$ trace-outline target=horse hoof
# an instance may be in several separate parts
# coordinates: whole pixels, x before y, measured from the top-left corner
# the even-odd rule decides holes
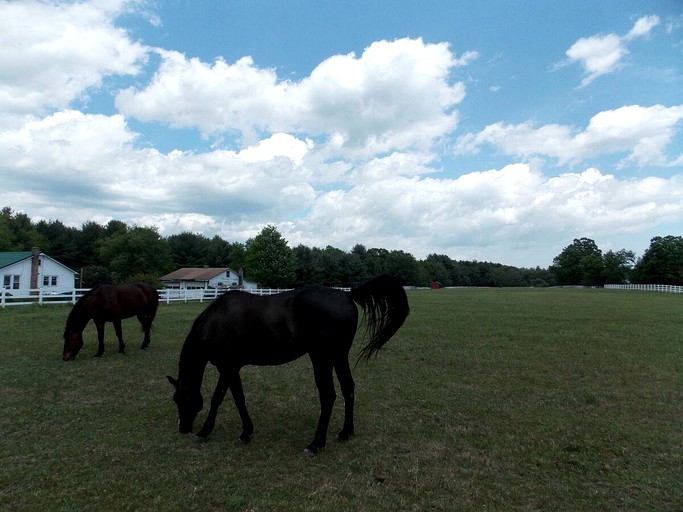
[[[203,443],[207,442],[208,438],[204,436],[196,435],[195,434],[194,441],[197,443]]]
[[[353,432],[349,433],[344,432],[340,432],[338,436],[338,440],[344,442],[348,441],[354,434]]]
[[[324,446],[319,446],[314,443],[310,443],[304,450],[304,456],[309,458],[312,457],[316,456]]]
[[[303,452],[303,456],[306,458],[312,458],[316,457],[317,453],[317,450],[313,451],[313,450],[307,447],[308,448],[305,448]]]

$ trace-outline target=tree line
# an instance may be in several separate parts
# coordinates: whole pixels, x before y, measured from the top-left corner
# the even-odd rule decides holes
[[[585,238],[575,239],[555,258],[549,270],[555,277],[559,285],[603,286],[605,284],[620,284],[629,283],[650,284],[683,285],[683,237],[670,235],[651,238],[649,249],[637,260],[634,252],[624,249],[603,253],[593,239]]]
[[[557,257],[550,268],[521,268],[489,262],[453,260],[448,255],[431,254],[421,261],[405,251],[369,248],[357,243],[350,252],[329,246],[322,248],[301,245],[291,248],[274,226],[267,226],[257,235],[244,243],[227,241],[216,235],[210,238],[200,234],[188,232],[162,237],[155,227],[130,226],[121,221],[113,220],[104,225],[90,221],[77,228],[67,226],[59,220],[34,222],[25,214],[5,206],[0,213],[0,251],[24,251],[37,247],[50,256],[78,272],[77,286],[90,287],[102,282],[117,283],[147,281],[159,286],[158,277],[182,267],[217,267],[244,268],[246,279],[257,282],[263,287],[288,288],[308,285],[351,286],[384,271],[399,277],[405,285],[422,286],[479,286],[504,287],[553,286],[559,284],[599,285],[608,282],[625,282],[634,278],[652,279],[660,269],[657,262],[646,254],[637,264],[631,251],[608,252],[604,256],[591,239],[577,239]],[[683,255],[681,251],[677,280],[682,281]],[[663,281],[659,284],[676,284]]]

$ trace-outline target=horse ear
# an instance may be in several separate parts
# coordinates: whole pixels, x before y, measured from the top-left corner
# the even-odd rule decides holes
[[[172,384],[174,387],[178,388],[179,384],[178,380],[169,375],[167,375],[167,378],[170,384]]]

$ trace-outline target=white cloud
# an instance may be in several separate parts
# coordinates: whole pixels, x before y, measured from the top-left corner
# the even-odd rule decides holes
[[[609,237],[616,234],[649,229],[660,223],[676,221],[683,213],[683,175],[667,179],[649,177],[638,180],[620,180],[595,169],[549,177],[525,164],[513,164],[500,169],[466,174],[456,179],[443,179],[408,177],[378,181],[356,186],[348,191],[334,190],[322,195],[315,203],[309,216],[292,226],[283,224],[283,229],[291,240],[309,245],[319,244],[321,239],[337,247],[350,248],[357,242],[369,247],[402,248],[422,258],[432,252],[441,252],[463,259],[488,259],[513,263],[524,258],[519,256],[541,242],[546,248],[554,242],[560,245],[572,237],[587,235]],[[555,254],[540,254],[549,264]]]
[[[660,21],[659,17],[655,15],[640,17],[636,22],[634,26],[624,39],[629,40],[639,37],[647,36],[650,32],[655,26],[659,25]]]
[[[683,119],[683,105],[668,107],[657,105],[650,107],[633,105],[598,113],[590,121],[585,130],[580,131],[568,126],[553,124],[536,127],[530,122],[514,125],[498,123],[485,127],[481,132],[466,134],[458,138],[455,148],[456,153],[463,154],[477,152],[483,144],[490,144],[507,154],[522,157],[537,155],[556,158],[559,164],[578,163],[595,156],[625,153],[626,157],[621,161],[620,166],[632,162],[640,166],[650,165],[666,167],[680,165],[681,155],[671,159],[667,157],[666,150],[676,133],[676,128]]]
[[[580,62],[583,67],[586,74],[581,83],[582,87],[587,85],[600,76],[614,71],[628,51],[623,45],[620,37],[614,34],[610,34],[605,36],[594,36],[580,39],[567,50],[566,54],[570,61]]]
[[[276,216],[306,208],[315,197],[308,171],[298,165],[307,144],[290,136],[274,137],[242,155],[232,151],[221,150],[198,154],[178,151],[163,154],[153,149],[137,149],[132,145],[137,136],[129,130],[122,116],[87,115],[74,111],[64,111],[24,125],[21,129],[0,131],[0,174],[4,184],[3,201],[11,200],[11,194],[25,194],[26,183],[39,201],[62,205],[62,211],[68,212],[75,199],[89,206],[97,204],[104,210],[119,212],[129,218],[164,212],[192,212],[221,217],[264,215]],[[289,145],[278,148],[276,143],[283,138]]]
[[[581,87],[586,86],[601,76],[615,71],[622,63],[623,57],[629,53],[625,44],[636,38],[646,36],[660,21],[657,16],[646,16],[637,20],[630,32],[623,38],[615,34],[597,35],[580,39],[573,44],[566,52],[568,63],[578,62],[583,66],[586,76],[582,79]]]
[[[275,133],[270,138],[259,141],[256,145],[241,150],[238,154],[239,158],[246,162],[251,163],[268,161],[278,157],[286,157],[296,164],[300,164],[307,153],[314,145],[311,140],[303,141],[289,134],[283,133]]]
[[[116,99],[119,115],[88,114],[74,110],[75,101],[94,91],[105,94],[106,76],[138,74],[150,50],[134,41],[116,23],[122,12],[139,5],[137,0],[98,0],[87,2],[0,1],[0,204],[26,209],[33,218],[58,219],[75,226],[90,219],[102,223],[114,218],[130,223],[158,226],[164,236],[181,231],[216,233],[231,241],[242,241],[274,223],[292,245],[333,246],[348,250],[355,244],[405,250],[421,258],[434,251],[460,259],[484,259],[516,264],[548,264],[570,238],[636,231],[679,221],[683,214],[683,176],[670,173],[668,178],[644,177],[627,180],[591,167],[590,158],[608,154],[622,159],[610,172],[628,164],[671,167],[683,165],[683,158],[671,149],[683,117],[683,105],[626,106],[598,113],[583,126],[495,123],[476,133],[463,134],[456,142],[457,153],[477,152],[488,144],[511,156],[513,164],[482,172],[462,172],[448,159],[442,162],[438,153],[450,145],[466,89],[456,74],[480,56],[475,50],[457,54],[446,43],[429,44],[418,38],[375,42],[360,53],[327,57],[302,80],[286,80],[246,56],[231,63],[219,58],[209,63],[168,49],[155,49],[151,63],[160,63],[151,80],[118,92]],[[649,35],[660,19],[651,16],[638,19],[627,36],[599,35],[579,40],[566,52],[570,62],[584,66],[586,84],[622,65],[631,41]],[[162,151],[140,145],[139,140],[150,141],[131,129],[130,118],[197,130],[216,141],[211,151]],[[582,173],[544,174],[540,157],[554,158],[560,164],[584,165]],[[219,149],[221,139],[238,135],[233,150]]]
[[[346,188],[319,188],[320,175],[308,165],[307,143],[281,133],[240,152],[217,150],[204,153],[174,151],[166,154],[133,146],[136,139],[121,116],[92,116],[67,110],[0,134],[0,173],[4,185],[2,203],[30,207],[32,216],[61,220],[76,226],[90,219],[105,223],[111,218],[144,225],[156,225],[164,236],[187,229],[242,242],[268,224],[275,224],[292,245],[333,246],[348,250],[358,242],[370,247],[406,250],[421,258],[432,252],[450,254],[453,258],[490,260],[522,265],[531,260],[545,265],[551,263],[553,247],[560,247],[574,236],[602,236],[650,229],[654,226],[679,219],[683,213],[683,176],[622,180],[594,169],[551,177],[530,164],[515,164],[483,172],[468,173],[454,179],[433,177],[428,155],[398,152],[353,166]]]
[[[258,68],[250,57],[243,57],[232,65],[220,59],[208,64],[195,58],[188,59],[180,53],[160,50],[162,62],[150,84],[142,90],[130,88],[121,92],[115,100],[121,113],[146,121],[161,121],[176,127],[196,127],[206,136],[223,132],[238,131],[248,145],[255,143],[257,131],[303,133],[330,144],[329,149],[348,156],[365,157],[398,149],[429,147],[435,139],[452,131],[458,120],[452,108],[464,99],[465,89],[462,83],[449,84],[451,68],[464,65],[477,57],[472,51],[456,59],[446,44],[426,44],[420,39],[373,42],[359,58],[352,54],[332,56],[317,66],[309,76],[297,82],[279,80],[274,70]]]
[[[87,179],[83,172],[91,173],[100,169],[103,162],[119,159],[119,151],[130,144],[136,138],[135,134],[127,130],[125,121],[122,116],[88,115],[72,110],[58,112],[45,118],[30,121],[18,129],[7,129],[0,131],[0,158],[7,167],[12,167],[19,172],[49,175],[55,172],[68,173],[79,179]]]
[[[90,88],[100,86],[103,78],[110,75],[137,74],[146,56],[146,50],[141,44],[131,41],[126,32],[114,25],[115,18],[128,8],[129,1],[110,1],[63,3],[44,2],[35,0],[24,0],[20,2],[0,1],[0,110],[7,114],[23,114],[42,113],[53,108],[64,108]]]

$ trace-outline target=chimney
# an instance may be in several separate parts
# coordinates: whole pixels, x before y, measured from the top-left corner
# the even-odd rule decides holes
[[[40,258],[40,251],[38,247],[32,247],[31,251],[32,253],[31,268],[30,289],[37,289],[38,287],[39,274]]]

